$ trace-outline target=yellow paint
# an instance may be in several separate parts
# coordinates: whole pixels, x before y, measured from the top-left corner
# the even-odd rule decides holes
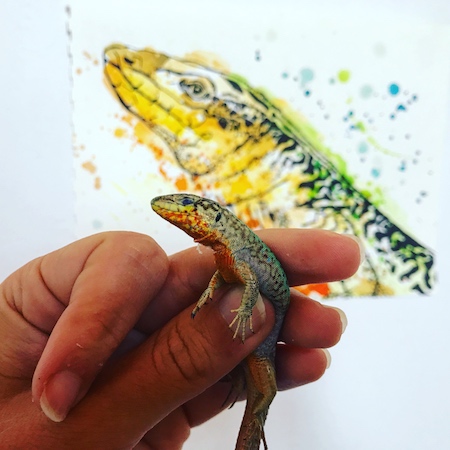
[[[359,296],[371,295],[376,287],[378,295],[386,296],[390,296],[395,294],[395,290],[391,287],[386,285],[376,286],[375,282],[375,281],[363,279],[359,281],[358,285],[353,288],[352,291],[354,295]]]
[[[184,59],[200,64],[225,73],[229,73],[229,67],[226,61],[222,60],[218,55],[210,52],[200,51],[193,51],[185,55]]]
[[[340,70],[337,75],[338,80],[342,83],[346,83],[349,81],[350,77],[350,71],[346,70]]]
[[[94,174],[95,173],[97,169],[95,165],[90,161],[88,161],[81,164],[82,168],[86,170],[92,174]]]
[[[127,132],[124,128],[121,128],[117,127],[114,131],[114,136],[118,138],[122,138],[122,137],[126,136]]]

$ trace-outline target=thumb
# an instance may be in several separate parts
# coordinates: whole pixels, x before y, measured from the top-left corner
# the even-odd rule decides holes
[[[120,430],[123,437],[138,439],[176,408],[201,393],[228,373],[265,339],[273,325],[273,313],[271,308],[267,308],[260,297],[253,311],[253,333],[247,332],[245,341],[233,338],[234,332],[228,327],[235,314],[230,311],[236,309],[242,298],[242,289],[233,288],[202,308],[193,320],[191,316],[192,307],[182,312],[130,353],[117,362],[100,376],[85,399],[69,415],[68,420],[74,420],[80,415],[95,425],[96,429],[108,427],[102,430],[106,436],[115,430]],[[134,419],[126,421],[127,432],[124,429],[124,418],[128,416]],[[117,440],[120,436],[115,436],[115,443],[119,444]]]

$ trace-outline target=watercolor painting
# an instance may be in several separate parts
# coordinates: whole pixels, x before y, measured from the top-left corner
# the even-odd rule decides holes
[[[184,181],[174,180],[174,188],[196,192],[223,202],[252,227],[316,227],[359,236],[367,249],[366,259],[357,277],[336,286],[339,290],[326,286],[325,295],[390,295],[400,292],[430,293],[434,282],[433,252],[405,232],[380,211],[368,192],[357,191],[345,169],[345,161],[335,157],[324,147],[316,131],[304,120],[295,116],[288,106],[278,104],[262,91],[253,88],[242,76],[226,73],[195,60],[180,59],[149,49],[136,51],[116,43],[105,49],[104,57],[106,78],[117,98],[146,128],[136,132],[136,139],[145,134],[150,148],[158,152],[157,143],[152,143],[151,132],[162,139],[185,174]],[[304,82],[312,79],[312,72],[302,72]],[[394,95],[398,93],[398,86],[393,84],[389,88]],[[350,74],[343,72],[338,75],[345,80]],[[354,127],[364,127],[360,122]]]
[[[435,235],[439,166],[442,143],[438,134],[430,137],[423,125],[426,119],[431,124],[429,105],[437,106],[436,95],[414,70],[419,64],[415,58],[424,41],[409,39],[407,48],[396,29],[388,43],[370,34],[362,48],[371,48],[363,61],[357,48],[352,55],[344,44],[330,51],[326,58],[311,52],[293,58],[285,43],[294,40],[306,49],[309,42],[320,42],[321,37],[313,31],[300,35],[285,35],[269,27],[264,37],[250,29],[245,46],[236,36],[211,51],[198,46],[200,36],[206,43],[208,30],[201,30],[191,44],[146,37],[118,43],[110,29],[97,39],[95,47],[89,40],[72,43],[74,63],[74,140],[76,184],[80,233],[125,227],[153,234],[172,250],[192,243],[181,239],[174,246],[171,230],[154,220],[147,206],[152,196],[173,192],[190,192],[211,198],[227,206],[253,229],[277,227],[315,227],[358,236],[366,248],[366,259],[356,276],[343,282],[305,286],[299,289],[314,298],[332,298],[338,296],[384,296],[431,293],[436,284]],[[351,32],[333,31],[336,41],[348,42]],[[433,61],[433,75],[449,69]],[[450,42],[447,29],[443,46]],[[400,64],[396,54],[403,54]]]

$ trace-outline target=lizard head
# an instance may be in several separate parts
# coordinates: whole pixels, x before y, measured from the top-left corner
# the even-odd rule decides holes
[[[166,220],[184,231],[198,242],[209,245],[220,243],[223,239],[224,232],[229,224],[230,220],[237,220],[234,215],[215,201],[194,195],[190,194],[180,193],[155,197],[151,202],[152,209],[159,215]]]
[[[104,50],[104,71],[106,84],[127,110],[138,118],[168,145],[180,165],[192,175],[204,175],[214,172],[227,158],[231,158],[235,151],[248,142],[257,139],[260,134],[267,132],[267,125],[263,125],[268,108],[242,77],[211,68],[193,60],[177,58],[149,49],[135,50],[120,44],[112,44]]]

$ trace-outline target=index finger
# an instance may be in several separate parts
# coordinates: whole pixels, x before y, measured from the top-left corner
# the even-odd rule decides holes
[[[256,232],[276,255],[286,273],[290,286],[296,286],[312,283],[322,283],[346,279],[355,273],[359,266],[362,258],[361,254],[362,250],[355,238],[329,231],[313,229],[267,229]],[[202,247],[201,251],[194,247],[175,254],[170,257],[170,264],[166,282],[156,298],[145,310],[138,324],[138,328],[143,332],[150,333],[159,327],[189,305],[197,301],[216,269],[212,250]]]
[[[121,232],[109,232],[85,238],[35,261],[38,278],[34,283],[43,283],[51,294],[54,303],[59,302],[67,308],[48,308],[51,303],[48,297],[33,298],[33,281],[28,281],[27,298],[23,305],[23,315],[30,318],[31,323],[49,336],[33,377],[33,398],[41,400],[41,406],[45,407],[45,388],[51,380],[52,390],[59,389],[63,403],[72,405],[82,398],[102,366],[133,326],[146,305],[157,292],[163,284],[168,267],[167,256],[151,237],[135,233]],[[54,407],[47,406],[48,415],[58,421],[64,419]]]

